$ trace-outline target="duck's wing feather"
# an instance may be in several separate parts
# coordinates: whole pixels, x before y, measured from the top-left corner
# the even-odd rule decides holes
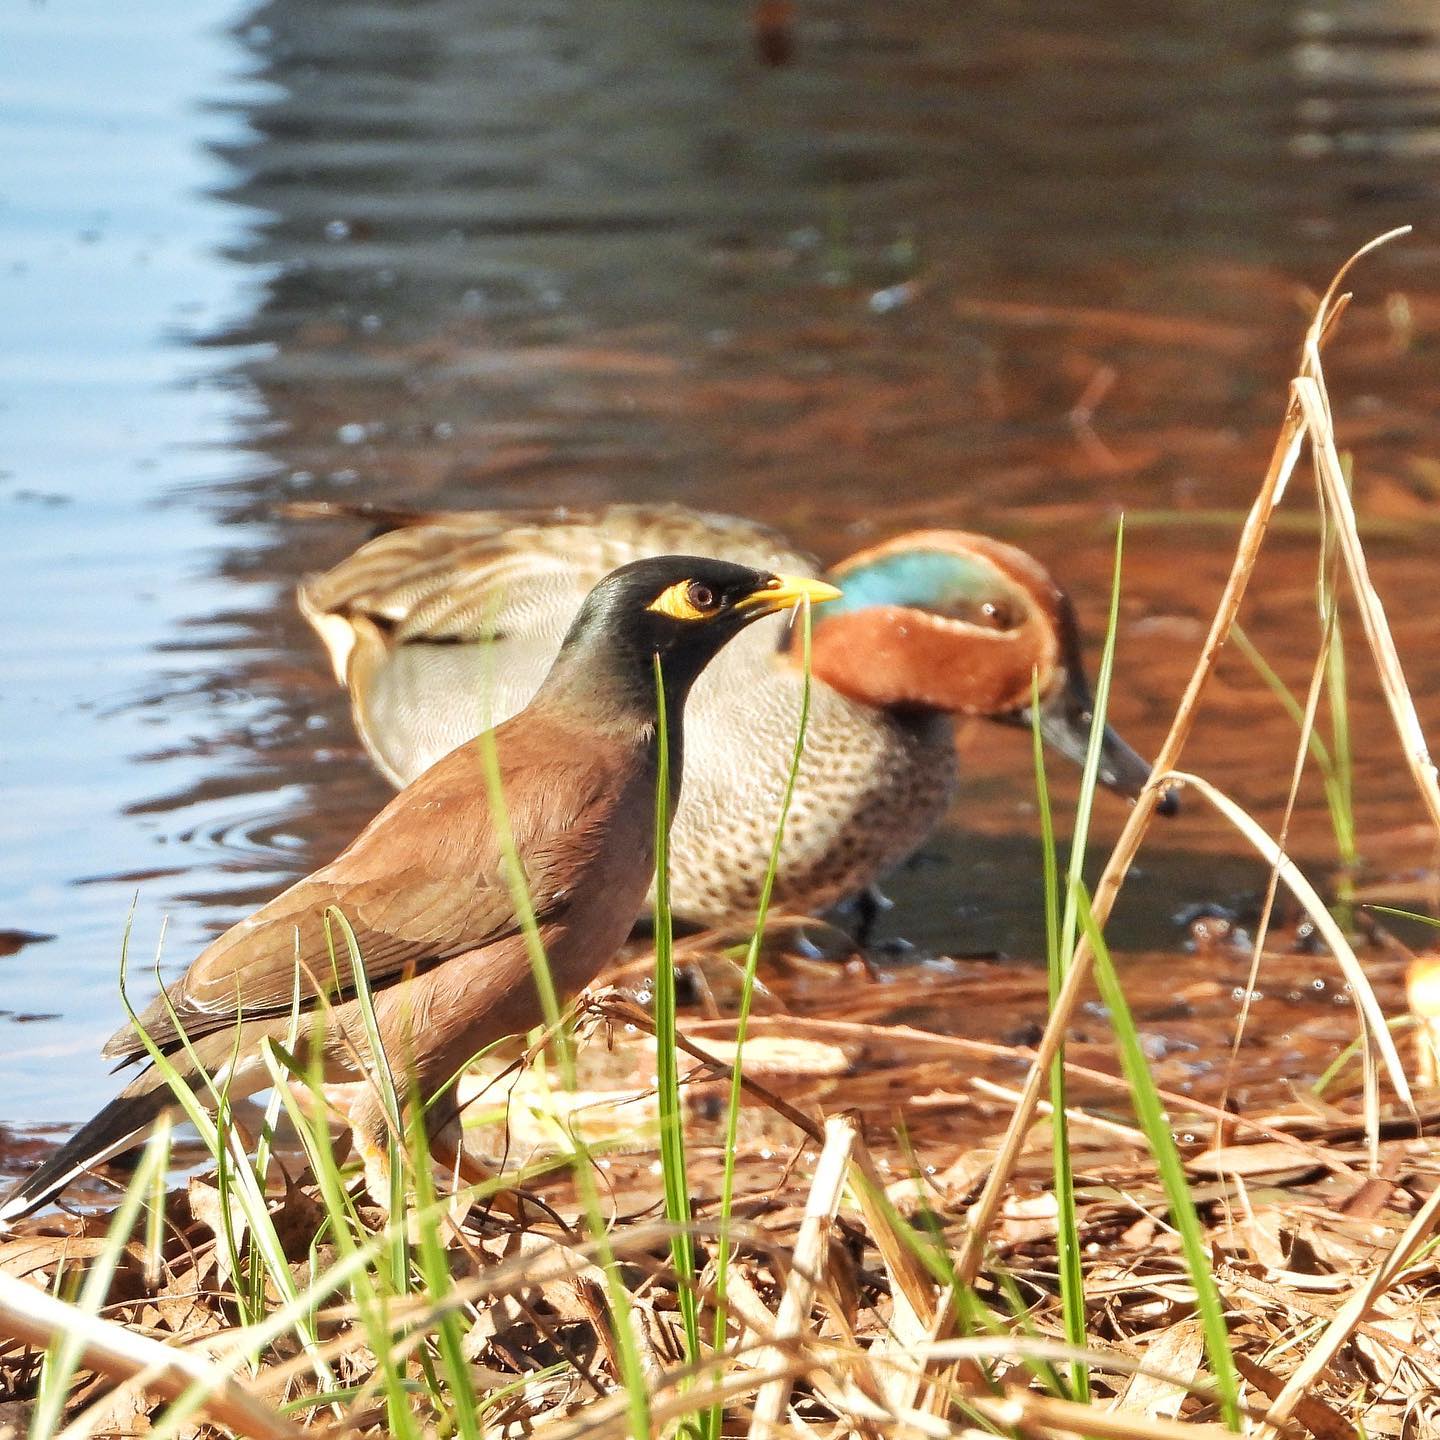
[[[530,511],[427,512],[418,522],[378,535],[328,572],[305,578],[298,591],[301,608],[335,651],[323,619],[369,622],[391,648],[416,641],[437,644],[479,641],[496,632],[506,636],[565,628],[586,592],[609,571],[631,560],[672,553],[701,554],[788,573],[819,574],[817,564],[766,526],[735,517],[701,513],[673,505],[617,505],[590,512],[566,512],[537,520]]]

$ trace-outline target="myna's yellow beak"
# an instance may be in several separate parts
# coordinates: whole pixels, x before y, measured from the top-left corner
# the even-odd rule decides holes
[[[822,581],[806,577],[777,574],[768,586],[737,602],[735,606],[737,610],[759,609],[764,613],[777,612],[805,602],[816,604],[840,598],[842,592],[834,586]]]

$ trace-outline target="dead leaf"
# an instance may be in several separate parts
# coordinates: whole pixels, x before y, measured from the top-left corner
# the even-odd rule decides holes
[[[1189,1316],[1172,1325],[1146,1344],[1143,1354],[1145,1368],[1158,1374],[1133,1374],[1113,1408],[1120,1412],[1142,1416],[1147,1419],[1175,1419],[1197,1373],[1204,1353],[1204,1333],[1199,1317]],[[1160,1379],[1159,1374],[1173,1378]]]
[[[1327,1403],[1311,1392],[1296,1403],[1292,1415],[1318,1440],[1355,1440],[1355,1428],[1348,1423]],[[1245,1380],[1272,1400],[1279,1396],[1285,1385],[1284,1379],[1240,1353],[1235,1351],[1233,1358],[1237,1369]]]
[[[1309,1160],[1295,1147],[1279,1141],[1263,1141],[1253,1144],[1238,1144],[1204,1151],[1189,1158],[1185,1166],[1191,1173],[1215,1177],[1238,1176],[1245,1178],[1263,1176],[1275,1183],[1296,1181],[1320,1169],[1319,1162]]]

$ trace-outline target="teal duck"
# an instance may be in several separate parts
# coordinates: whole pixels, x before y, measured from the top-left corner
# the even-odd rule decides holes
[[[954,800],[958,783],[953,731],[956,716],[1029,724],[1032,673],[1038,673],[1043,734],[1065,756],[1081,758],[1090,726],[1091,701],[1073,606],[1037,560],[1014,546],[969,532],[925,529],[862,550],[825,572],[846,594],[814,615],[812,711],[775,888],[775,901],[792,912],[815,913],[864,890],[909,856],[928,836]],[[771,529],[745,520],[672,506],[615,505],[592,513],[537,517],[504,512],[364,512],[389,527],[331,570],[302,581],[298,603],[327,647],[338,681],[349,690],[356,727],[375,764],[394,783],[403,784],[456,744],[519,709],[533,693],[587,589],[609,569],[640,556],[690,549],[740,563],[818,576],[820,567]],[[753,918],[781,803],[803,687],[797,631],[780,617],[750,628],[700,677],[689,714],[686,783],[672,836],[671,899],[677,917],[715,926]],[[1148,776],[1148,764],[1107,728],[1100,773],[1105,785],[1132,798]]]

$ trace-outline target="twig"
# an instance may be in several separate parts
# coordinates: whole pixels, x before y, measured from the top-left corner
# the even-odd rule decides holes
[[[0,1333],[42,1349],[63,1334],[78,1335],[82,1340],[81,1361],[86,1368],[122,1381],[135,1379],[146,1389],[173,1401],[199,1388],[204,1391],[198,1408],[237,1435],[266,1440],[301,1440],[308,1434],[266,1408],[229,1376],[187,1350],[169,1347],[117,1324],[71,1306],[0,1271]]]
[[[825,1143],[819,1158],[795,1245],[793,1263],[777,1314],[777,1339],[784,1341],[801,1337],[806,1332],[819,1277],[825,1269],[830,1233],[839,1205],[852,1153],[859,1136],[855,1116],[841,1113],[825,1121]],[[766,1383],[755,1399],[749,1432],[750,1440],[762,1440],[778,1427],[789,1401],[795,1376],[787,1372]],[[761,1369],[783,1361],[781,1352],[765,1352],[753,1362]]]
[[[1303,906],[1349,982],[1364,1031],[1369,1031],[1386,1064],[1392,1082],[1402,1102],[1414,1113],[1413,1099],[1385,1017],[1364,970],[1341,929],[1307,879],[1290,858],[1251,816],[1210,782],[1197,775],[1172,771],[1167,779],[1201,793],[1237,829],[1266,860]],[[1372,1137],[1378,1133],[1378,1115],[1370,1128]]]

